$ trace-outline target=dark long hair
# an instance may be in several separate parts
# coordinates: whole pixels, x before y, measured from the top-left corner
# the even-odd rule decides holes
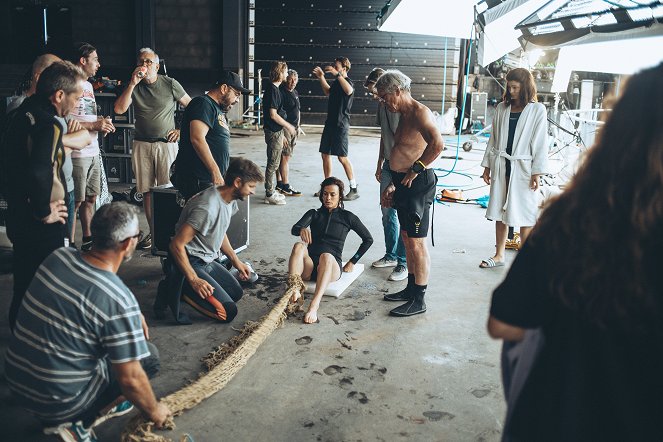
[[[332,176],[327,178],[321,182],[319,194],[319,199],[322,204],[323,200],[323,191],[326,186],[334,185],[338,186],[339,190],[339,207],[344,209],[344,185],[343,181],[337,178]]]
[[[537,102],[537,92],[535,80],[532,75],[527,69],[521,68],[516,68],[508,71],[506,78],[507,81],[516,81],[521,85],[519,97],[511,97],[510,90],[509,92],[508,83],[504,94],[503,99],[506,104],[511,104],[513,100],[518,100],[525,105],[531,102]]]
[[[663,63],[635,75],[630,79],[599,135],[597,143],[592,147],[568,189],[545,210],[530,239],[533,245],[539,244],[546,253],[551,277],[549,289],[564,305],[599,327],[617,326],[625,330],[645,330],[655,326],[660,320],[663,302],[663,271],[660,267],[660,255],[663,250]]]

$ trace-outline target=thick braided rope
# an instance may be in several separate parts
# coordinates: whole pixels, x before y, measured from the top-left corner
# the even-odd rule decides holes
[[[210,370],[189,385],[163,398],[161,402],[168,406],[175,416],[179,415],[221,390],[244,365],[262,343],[286,318],[286,309],[290,295],[286,293],[267,315],[263,316],[259,322],[246,324],[240,335],[235,337],[209,354],[204,360]],[[122,433],[122,442],[170,442],[171,439],[152,433],[153,423],[146,421],[139,415],[132,419]],[[176,428],[172,417],[166,426],[170,430]]]

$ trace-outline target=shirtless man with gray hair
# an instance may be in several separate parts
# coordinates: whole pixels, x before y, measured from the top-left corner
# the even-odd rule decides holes
[[[394,143],[390,160],[392,182],[382,194],[382,206],[387,207],[394,207],[397,211],[406,252],[408,267],[408,284],[404,290],[383,296],[386,301],[405,301],[405,303],[391,310],[390,316],[410,316],[426,312],[424,298],[428,281],[430,266],[430,258],[425,241],[429,225],[429,209],[434,200],[437,177],[429,166],[440,154],[443,149],[443,141],[440,133],[434,123],[431,110],[413,98],[410,92],[411,79],[398,70],[387,70],[376,82],[377,99],[391,112],[397,112],[401,115],[399,124],[394,136]]]

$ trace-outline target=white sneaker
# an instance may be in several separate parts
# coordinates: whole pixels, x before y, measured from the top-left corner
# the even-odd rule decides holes
[[[401,281],[407,278],[408,277],[408,273],[407,269],[404,265],[400,264],[398,264],[394,269],[388,278],[388,280],[393,281]]]
[[[395,267],[396,267],[398,263],[396,260],[392,260],[385,257],[382,258],[372,263],[372,267],[378,268]]]
[[[280,205],[285,205],[286,203],[285,198],[286,197],[276,192],[273,193],[273,194],[267,197],[268,196],[265,197],[264,202],[265,204]]]

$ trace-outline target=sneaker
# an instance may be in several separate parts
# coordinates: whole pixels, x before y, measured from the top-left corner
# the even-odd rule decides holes
[[[282,195],[276,192],[274,192],[274,193],[270,195],[265,197],[264,202],[265,204],[278,205],[284,205],[286,204],[285,197]]]
[[[139,249],[147,250],[152,248],[152,240],[151,233],[148,233],[148,234],[142,237],[137,244],[136,248]]]
[[[302,195],[301,191],[296,190],[293,188],[288,184],[280,187],[278,185],[276,188],[277,191],[286,196],[289,196],[298,197]]]
[[[393,281],[401,281],[407,278],[408,276],[408,272],[406,267],[402,264],[398,264],[394,269],[388,278],[388,280]]]
[[[344,201],[351,201],[355,200],[359,198],[357,187],[352,188],[352,186],[346,196],[345,194]]]
[[[132,411],[134,407],[132,403],[126,400],[113,407],[105,414],[97,418],[92,425],[92,428],[97,426],[106,421],[113,418],[121,416],[128,413]]]
[[[91,241],[86,241],[82,242],[80,249],[81,251],[85,251],[86,252],[91,250],[92,246],[92,241],[90,240]]]
[[[73,423],[69,422],[53,427],[44,428],[43,431],[45,435],[54,435],[59,436],[62,441],[67,442],[97,442],[98,440],[91,428],[85,428],[80,420],[79,422]]]
[[[372,263],[372,267],[377,268],[396,267],[398,263],[396,260],[389,259],[386,256]],[[407,271],[405,276],[407,277]]]

